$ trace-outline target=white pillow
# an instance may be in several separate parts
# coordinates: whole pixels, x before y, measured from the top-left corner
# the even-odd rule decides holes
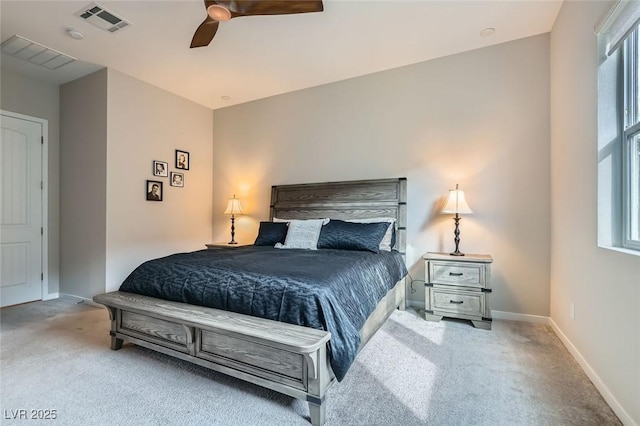
[[[290,220],[288,223],[288,229],[284,245],[279,243],[275,245],[276,248],[289,249],[305,249],[316,250],[319,237],[321,231],[322,225],[328,222],[328,219],[313,219],[309,220]]]
[[[395,225],[396,219],[388,217],[381,217],[379,218],[356,219],[346,220],[348,222],[361,223],[365,223],[388,222],[389,224],[387,230],[381,241],[379,246],[379,250],[390,251],[392,250],[392,238],[393,232]]]

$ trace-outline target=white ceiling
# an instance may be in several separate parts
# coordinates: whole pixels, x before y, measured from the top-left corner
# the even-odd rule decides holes
[[[398,0],[324,0],[324,12],[290,15],[240,17],[221,23],[216,36],[208,47],[189,49],[194,31],[206,16],[203,0],[162,1],[154,0],[132,1],[96,1],[102,6],[132,23],[131,27],[110,34],[73,15],[92,1],[2,1],[0,5],[2,41],[16,34],[79,59],[74,63],[52,71],[2,53],[2,66],[39,79],[61,84],[107,66],[213,109],[346,79],[534,35],[550,32],[563,0],[505,0],[497,1],[475,0],[464,1]],[[71,28],[84,34],[84,40],[73,40],[65,31]],[[497,29],[491,37],[482,37],[479,33],[488,26]]]

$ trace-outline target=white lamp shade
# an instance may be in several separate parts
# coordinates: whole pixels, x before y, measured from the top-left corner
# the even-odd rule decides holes
[[[472,214],[473,212],[467,203],[465,198],[464,191],[459,190],[456,185],[456,189],[452,190],[449,190],[449,196],[446,204],[440,213],[457,214]]]
[[[235,194],[232,199],[231,197],[228,201],[227,207],[224,213],[224,214],[229,215],[241,215],[243,214],[241,205],[239,199],[235,198]]]

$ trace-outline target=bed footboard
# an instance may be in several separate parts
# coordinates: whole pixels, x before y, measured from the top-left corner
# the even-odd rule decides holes
[[[111,349],[118,351],[126,341],[164,353],[309,402],[311,422],[314,426],[324,425],[325,420],[325,392],[334,379],[327,359],[326,344],[330,338],[329,332],[249,316],[215,309],[168,301],[129,293],[117,291],[95,296],[94,301],[107,307],[111,321]]]

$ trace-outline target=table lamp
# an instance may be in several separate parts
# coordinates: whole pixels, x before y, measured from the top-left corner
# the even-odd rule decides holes
[[[460,190],[457,183],[455,190],[449,190],[449,195],[446,204],[440,213],[447,214],[455,214],[454,220],[455,224],[454,238],[455,246],[455,251],[449,254],[453,256],[464,256],[464,253],[460,252],[459,249],[460,238],[459,223],[460,219],[459,214],[471,214],[473,213],[466,201],[464,191]]]
[[[227,244],[239,244],[234,240],[235,230],[234,222],[235,220],[235,215],[241,215],[243,214],[241,206],[239,199],[235,198],[235,193],[228,201],[227,207],[224,213],[226,215],[231,215],[231,241]]]

